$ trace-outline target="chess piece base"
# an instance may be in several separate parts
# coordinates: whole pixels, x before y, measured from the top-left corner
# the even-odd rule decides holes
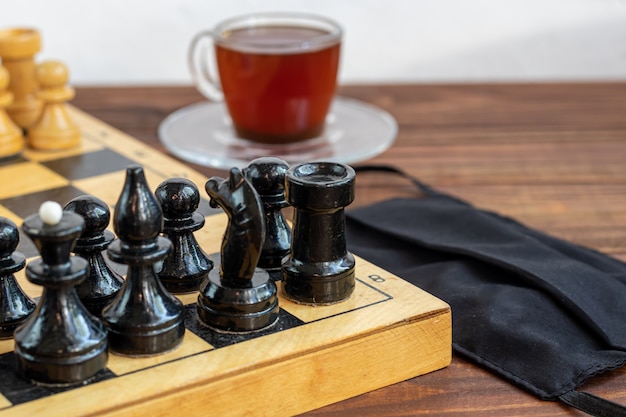
[[[65,386],[78,384],[82,384],[95,376],[100,370],[105,369],[108,359],[107,341],[103,341],[101,345],[78,357],[65,358],[57,357],[43,358],[45,357],[34,357],[23,351],[16,344],[17,367],[19,372],[26,378],[41,384],[57,386]]]
[[[79,129],[71,120],[64,107],[60,104],[48,104],[42,113],[42,117],[37,124],[28,130],[28,143],[30,147],[40,150],[59,150],[71,148],[79,145],[81,141],[81,134]]]
[[[181,343],[184,335],[183,306],[179,300],[167,292],[159,281],[152,265],[166,257],[172,244],[166,239],[159,237],[155,248],[145,253],[135,253],[122,249],[123,245],[118,239],[110,245],[108,253],[112,260],[130,265],[124,285],[114,299],[102,312],[102,318],[109,330],[109,342],[111,351],[119,355],[135,357],[151,356],[173,350]],[[152,304],[146,304],[149,299]]]
[[[166,327],[155,328],[147,330],[143,329],[139,330],[130,328],[120,327],[109,324],[109,344],[112,352],[121,356],[138,357],[152,356],[164,353],[176,349],[181,343],[183,339],[185,328],[182,320],[178,320]]]
[[[222,282],[219,272],[216,267],[209,274],[209,278],[200,289],[197,307],[198,315],[201,321],[208,326],[219,331],[233,333],[256,331],[271,326],[277,321],[279,309],[276,286],[266,271],[257,268],[248,286],[243,288],[230,286]]]
[[[283,294],[287,299],[301,304],[318,305],[334,304],[348,299],[355,289],[355,261],[353,255],[348,252],[346,257],[333,262],[325,262],[318,265],[312,264],[294,266],[294,259],[288,259],[282,266],[283,277]]]
[[[36,309],[27,321],[15,331],[15,348],[18,370],[24,377],[43,384],[58,385],[70,385],[84,382],[106,367],[108,356],[108,346],[105,329],[102,323],[89,314],[78,298],[74,285],[85,278],[86,260],[73,256],[67,268],[63,268],[62,274],[56,276],[51,273],[52,269],[39,258],[31,262],[26,269],[27,278],[34,283],[47,285]]]
[[[163,285],[170,293],[177,294],[182,294],[191,293],[197,291],[202,282],[206,279],[207,275],[206,271],[194,276],[189,276],[184,279],[176,278],[167,279],[169,278],[159,277]]]

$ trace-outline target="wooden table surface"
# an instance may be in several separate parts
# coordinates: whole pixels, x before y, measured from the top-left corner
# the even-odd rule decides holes
[[[393,146],[387,152],[367,162],[394,165],[442,190],[467,200],[478,206],[512,216],[530,226],[626,260],[626,83],[483,85],[379,85],[341,86],[340,95],[370,102],[390,112],[399,122],[399,134]],[[310,416],[354,415],[363,416],[576,416],[584,414],[556,403],[540,401],[456,355],[448,368],[310,412]],[[83,88],[79,88],[73,104],[115,127],[163,151],[157,137],[157,126],[168,114],[181,107],[203,99],[192,87]],[[415,191],[405,180],[364,173],[357,182],[357,206],[393,196],[411,195]],[[618,370],[591,380],[582,388],[593,393],[626,405],[626,370]],[[206,176],[225,175],[224,171],[191,165]]]

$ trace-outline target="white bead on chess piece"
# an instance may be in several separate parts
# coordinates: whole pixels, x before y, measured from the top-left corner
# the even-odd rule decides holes
[[[39,215],[44,223],[47,225],[55,225],[59,223],[63,215],[63,211],[62,206],[58,203],[54,201],[47,201],[42,203],[39,210]]]

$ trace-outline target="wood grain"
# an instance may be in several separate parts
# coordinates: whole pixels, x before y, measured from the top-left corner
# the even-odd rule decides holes
[[[342,86],[339,94],[372,103],[390,112],[399,122],[399,135],[394,145],[382,155],[367,162],[394,165],[444,191],[465,199],[478,206],[512,216],[532,227],[601,250],[626,261],[626,83],[617,83],[495,85],[366,85]],[[353,415],[366,416],[580,416],[584,414],[555,403],[540,401],[459,357],[455,357],[448,368],[307,413],[311,416]],[[78,88],[74,104],[108,123],[161,150],[156,133],[157,126],[170,112],[203,99],[192,87]],[[394,196],[411,195],[417,192],[406,180],[367,173],[358,178],[356,206]],[[618,370],[595,378],[582,388],[626,405],[626,370]],[[194,167],[207,176],[224,173],[209,168]]]

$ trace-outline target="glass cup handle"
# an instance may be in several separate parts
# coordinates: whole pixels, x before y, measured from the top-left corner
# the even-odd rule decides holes
[[[216,77],[216,71],[214,71],[210,64],[214,60],[209,59],[210,53],[213,49],[214,41],[213,43],[214,35],[212,31],[204,31],[195,35],[190,45],[188,53],[188,64],[194,82],[197,88],[204,96],[213,101],[220,102],[224,100],[224,97]]]

